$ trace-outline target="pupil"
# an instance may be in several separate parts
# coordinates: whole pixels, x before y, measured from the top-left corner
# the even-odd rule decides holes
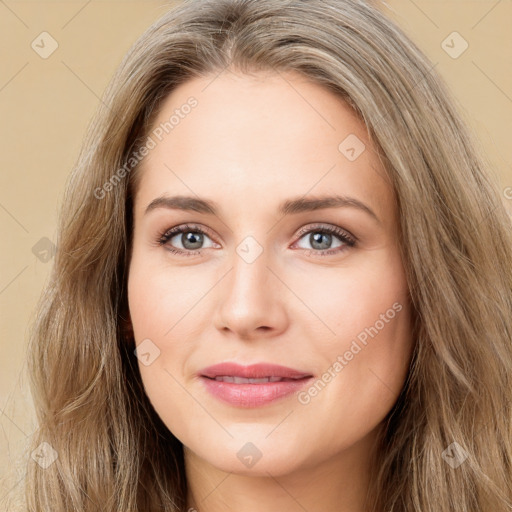
[[[329,248],[331,242],[332,236],[332,235],[325,233],[315,233],[310,235],[310,242],[313,247],[320,250],[324,250],[328,248]],[[319,247],[315,247],[315,244],[319,243],[319,241],[324,236],[327,242],[322,246],[321,242]]]
[[[182,240],[183,246],[187,249],[193,250],[196,249],[200,248],[201,245],[203,240],[203,235],[200,233],[189,232],[187,233],[182,235]],[[187,246],[190,242],[193,246]]]

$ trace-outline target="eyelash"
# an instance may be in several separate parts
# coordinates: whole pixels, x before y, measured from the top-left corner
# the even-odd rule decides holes
[[[334,249],[322,250],[308,249],[304,249],[312,252],[318,256],[325,256],[340,253],[347,249],[356,246],[357,239],[342,229],[334,226],[320,225],[314,225],[300,230],[297,236],[299,241],[305,234],[314,233],[318,233],[334,235],[340,239],[345,245]],[[203,229],[199,226],[195,225],[186,224],[163,231],[158,236],[157,242],[159,246],[166,245],[168,241],[178,234],[190,232],[206,235],[212,238],[208,230]],[[193,251],[190,250],[186,251],[169,246],[167,249],[173,254],[184,256],[192,256],[200,254],[201,250]]]

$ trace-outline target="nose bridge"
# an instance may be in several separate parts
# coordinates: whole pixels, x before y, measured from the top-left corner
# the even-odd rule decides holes
[[[282,328],[285,317],[283,306],[281,302],[282,294],[278,289],[280,285],[279,280],[272,273],[271,251],[265,247],[253,236],[246,236],[235,248],[231,261],[231,270],[224,281],[222,298],[219,304],[219,313],[218,317],[219,327],[226,328],[226,327],[244,337],[250,336],[251,332],[261,327],[276,329]]]
[[[244,303],[251,302],[251,308],[257,307],[257,303],[266,302],[269,300],[267,296],[271,291],[271,286],[269,282],[270,265],[268,249],[258,242],[254,236],[251,235],[246,237],[236,246],[232,261],[232,270],[229,282],[229,288],[228,293],[243,307]]]

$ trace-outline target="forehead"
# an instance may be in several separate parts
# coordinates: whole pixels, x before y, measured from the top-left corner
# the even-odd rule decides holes
[[[250,195],[266,199],[251,207],[269,208],[282,202],[283,198],[331,193],[356,196],[374,204],[377,211],[391,208],[392,194],[386,174],[368,137],[366,126],[342,99],[327,89],[296,73],[242,75],[225,71],[218,76],[214,75],[192,79],[178,86],[163,102],[149,134],[155,144],[143,161],[137,197],[138,208],[145,207],[155,197],[163,193],[193,195],[211,198],[222,205],[228,203],[244,208]]]

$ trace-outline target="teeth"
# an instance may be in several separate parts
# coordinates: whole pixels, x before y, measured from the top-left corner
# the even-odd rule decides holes
[[[254,384],[274,382],[285,380],[284,378],[278,377],[253,378],[246,378],[234,376],[219,376],[215,377],[216,382],[217,381],[232,383],[239,384]]]

